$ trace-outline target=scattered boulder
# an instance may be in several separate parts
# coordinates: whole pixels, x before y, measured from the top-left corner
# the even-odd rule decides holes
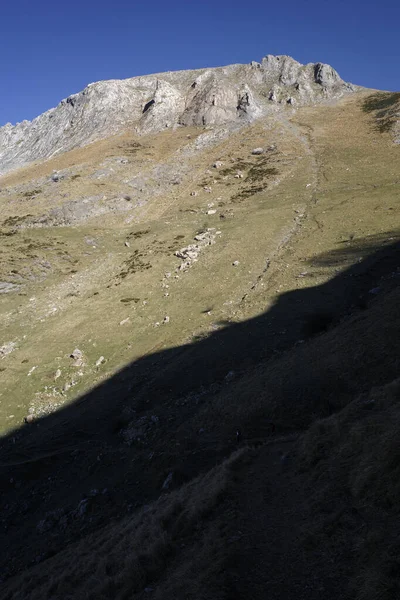
[[[102,364],[106,362],[106,360],[104,356],[100,356],[100,357],[96,362],[96,367],[98,367],[102,365]]]
[[[217,169],[222,167],[224,163],[220,161],[215,161],[217,162],[214,162],[212,166],[213,166],[213,168]]]
[[[12,352],[16,349],[16,342],[13,342],[11,341],[4,344],[0,347],[0,358],[4,358],[4,357]]]
[[[70,358],[74,359],[74,361],[73,366],[78,367],[80,367],[84,365],[84,362],[83,355],[82,351],[77,348],[71,353]]]
[[[234,266],[238,266],[240,264],[238,260],[234,260],[236,261],[233,261],[232,265]]]
[[[253,155],[262,155],[264,153],[264,149],[260,147],[253,149],[251,153]]]
[[[164,482],[162,488],[162,490],[168,490],[172,482],[173,478],[173,472],[170,472]]]

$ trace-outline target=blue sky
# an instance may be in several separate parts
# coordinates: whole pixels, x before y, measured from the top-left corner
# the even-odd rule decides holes
[[[320,0],[251,0],[211,0],[198,2],[178,0],[116,0],[112,2],[103,0],[0,0],[0,125],[32,118],[57,104],[63,98],[84,88],[88,83],[103,79],[122,78],[168,70],[196,68],[257,60],[268,54],[287,54],[302,62],[327,62],[336,68],[344,79],[360,85],[382,89],[400,90],[400,46],[399,42],[400,2],[395,0],[338,0],[334,1]]]

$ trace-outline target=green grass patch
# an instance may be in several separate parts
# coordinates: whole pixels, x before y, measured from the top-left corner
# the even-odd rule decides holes
[[[245,182],[250,183],[254,183],[262,181],[267,178],[277,175],[279,173],[277,169],[273,167],[267,167],[267,161],[262,161],[252,167],[249,171],[245,180]]]
[[[19,216],[12,216],[8,217],[4,222],[3,220],[3,225],[8,226],[14,226],[21,225],[27,219],[34,216],[31,214],[27,214],[29,215]]]

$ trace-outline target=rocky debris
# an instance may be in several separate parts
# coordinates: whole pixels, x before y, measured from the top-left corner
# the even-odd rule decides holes
[[[251,153],[253,155],[262,155],[264,153],[264,149],[260,147],[253,149]]]
[[[56,527],[61,527],[59,528],[65,529],[67,525],[67,515],[65,509],[57,509],[47,513],[44,519],[39,522],[36,527],[38,533],[42,534]]]
[[[234,176],[234,177],[240,179],[238,178],[242,179],[244,176],[242,172],[240,171],[238,171]]]
[[[121,435],[125,443],[130,446],[134,444],[145,445],[147,444],[154,428],[158,426],[159,418],[155,415],[153,415],[149,418],[146,414],[138,419],[135,419],[129,422],[128,426],[121,431]]]
[[[70,358],[74,359],[73,366],[76,367],[80,367],[84,365],[84,359],[83,352],[77,348],[71,353]]]
[[[197,234],[194,238],[197,243],[195,244],[191,244],[179,250],[174,253],[177,257],[182,259],[183,261],[178,270],[183,271],[191,267],[193,263],[197,261],[200,253],[205,247],[211,245],[215,243],[215,236],[216,238],[215,228],[206,228],[208,229]]]
[[[17,347],[16,342],[11,341],[4,344],[0,347],[0,358],[3,358],[7,355],[14,351],[16,348]]]
[[[211,193],[212,192],[212,188],[209,186],[204,186],[203,190],[208,193]]]
[[[333,68],[321,63],[302,65],[290,57],[268,55],[261,62],[244,65],[237,64],[219,68],[172,72],[120,80],[102,81],[90,84],[82,91],[61,101],[57,107],[49,110],[30,122],[24,121],[14,126],[9,123],[0,128],[0,152],[1,174],[32,162],[85,145],[123,131],[132,126],[141,134],[181,125],[212,126],[246,123],[279,108],[284,109],[288,97],[298,104],[312,103],[338,97],[355,90],[353,86],[344,82]]]
[[[15,292],[19,290],[21,286],[13,283],[0,281],[0,294],[5,293]]]

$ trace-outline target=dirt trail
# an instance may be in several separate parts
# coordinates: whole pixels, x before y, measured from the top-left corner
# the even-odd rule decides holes
[[[248,301],[249,294],[258,290],[259,284],[264,285],[264,281],[267,271],[274,267],[274,263],[281,259],[287,248],[295,236],[301,233],[303,223],[310,215],[311,209],[316,203],[317,192],[319,187],[320,176],[320,172],[312,138],[312,128],[308,125],[296,123],[282,115],[278,115],[276,118],[283,130],[288,133],[290,138],[295,138],[301,145],[305,156],[308,160],[308,166],[310,170],[309,195],[308,201],[304,203],[301,214],[296,217],[293,225],[283,234],[274,251],[265,260],[265,267],[255,280],[248,290],[243,296],[239,304],[242,305],[244,301]]]

